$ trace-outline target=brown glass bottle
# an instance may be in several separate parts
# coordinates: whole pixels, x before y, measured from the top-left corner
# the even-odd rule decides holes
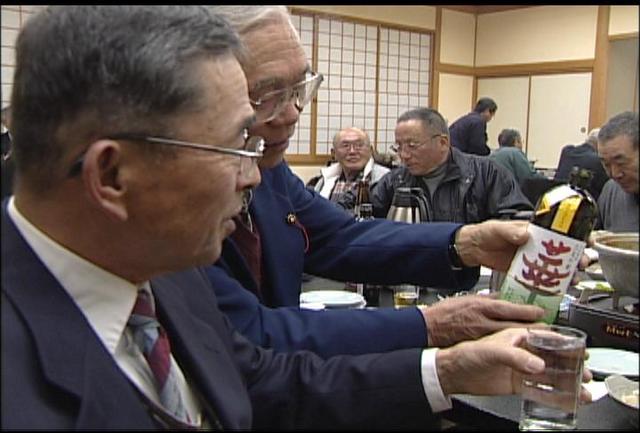
[[[381,286],[369,283],[359,283],[358,291],[360,291],[365,300],[368,307],[378,307],[380,304],[380,292]],[[359,208],[359,215],[356,217],[357,221],[363,221],[375,219],[373,215],[373,208],[371,203],[363,202]]]
[[[593,176],[592,171],[574,166],[570,172],[569,187],[573,190],[574,195],[555,202],[552,197],[561,189],[566,189],[567,185],[556,186],[545,193],[538,201],[531,222],[539,226],[579,240],[586,241],[594,226],[598,213],[596,202],[587,189]]]
[[[535,304],[546,310],[542,320],[548,323],[554,323],[563,297],[570,283],[587,240],[594,225],[598,214],[596,202],[586,189],[592,177],[591,171],[575,167],[571,171],[569,184],[558,185],[544,193],[537,203],[528,228],[530,239],[519,248],[514,257],[500,288],[500,298],[516,303]]]
[[[361,212],[361,208],[363,204],[369,204],[371,203],[369,195],[369,187],[370,189],[369,181],[365,179],[358,181],[357,188],[357,193],[355,205],[354,210],[354,214],[356,218],[361,219],[362,217]]]

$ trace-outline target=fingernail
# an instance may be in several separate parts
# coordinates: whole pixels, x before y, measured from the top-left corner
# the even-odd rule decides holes
[[[544,362],[542,359],[535,357],[529,357],[525,366],[526,371],[533,373],[539,372],[543,370],[544,370],[545,366]]]

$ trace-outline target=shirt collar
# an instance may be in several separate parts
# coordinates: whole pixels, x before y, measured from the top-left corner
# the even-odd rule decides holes
[[[56,242],[26,219],[16,207],[13,196],[9,199],[8,208],[8,213],[19,231],[38,257],[73,299],[109,352],[113,355],[124,330],[136,299],[138,287],[134,284],[93,264]],[[149,291],[148,282],[143,285]]]

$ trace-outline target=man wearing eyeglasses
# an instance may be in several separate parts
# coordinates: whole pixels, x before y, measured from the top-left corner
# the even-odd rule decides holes
[[[336,132],[333,141],[333,146],[336,163],[322,169],[320,177],[314,188],[320,195],[340,205],[348,210],[352,210],[355,204],[358,181],[367,180],[371,189],[390,169],[375,162],[373,156],[369,135],[361,129],[356,127],[348,127]]]
[[[305,53],[285,8],[274,6],[215,6],[214,10],[223,14],[239,32],[248,52],[243,64],[257,121],[249,130],[265,139],[264,157],[259,162],[262,181],[254,190],[245,220],[251,223],[236,230],[245,231],[244,242],[235,238],[225,241],[222,260],[208,269],[222,309],[241,332],[256,343],[282,351],[309,349],[323,356],[351,353],[379,352],[401,348],[446,345],[517,324],[530,324],[540,317],[541,309],[502,303],[479,296],[460,297],[454,305],[451,300],[426,308],[310,312],[298,309],[303,272],[341,281],[359,281],[386,284],[412,282],[416,284],[464,289],[472,287],[477,280],[478,264],[506,270],[517,243],[525,239],[513,235],[525,229],[516,225],[491,223],[465,226],[450,223],[404,225],[382,220],[359,223],[326,199],[306,188],[283,160],[301,111],[313,97],[322,79],[320,74],[311,72]],[[469,320],[452,320],[463,315]]]
[[[450,145],[448,129],[445,119],[435,110],[427,108],[419,108],[405,112],[398,118],[395,131],[395,149],[399,154],[403,162],[403,166],[396,168],[384,177],[372,191],[372,201],[374,209],[374,215],[382,217],[386,215],[391,205],[395,191],[400,187],[419,187],[424,191],[426,206],[426,221],[444,221],[467,224],[481,222],[493,218],[499,218],[502,211],[509,210],[532,210],[531,204],[521,191],[514,177],[509,171],[487,158],[464,153]]]

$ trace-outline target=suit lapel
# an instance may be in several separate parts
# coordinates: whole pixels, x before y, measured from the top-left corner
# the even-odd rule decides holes
[[[283,181],[282,176],[275,176],[280,173],[281,167],[262,171],[263,180],[256,190],[251,205],[250,210],[261,236],[263,268],[263,282],[262,293],[266,304],[270,306],[298,305],[298,292],[294,293],[289,289],[294,285],[300,285],[299,281],[290,281],[290,277],[294,276],[298,280],[303,268],[304,257],[299,254],[304,248],[304,238],[299,227],[288,223],[288,215],[296,213],[290,200],[286,195],[280,193],[278,188],[285,189],[287,185],[280,185]],[[281,268],[287,269],[283,272],[271,272]]]
[[[100,341],[81,312],[67,293],[42,263],[21,236],[7,215],[5,206],[3,210],[2,229],[2,266],[2,289],[20,313],[33,338],[39,357],[38,361],[47,382],[63,391],[59,398],[78,405],[77,428],[96,428],[95,419],[105,420],[100,428],[113,428],[128,426],[153,427],[134,389]]]

